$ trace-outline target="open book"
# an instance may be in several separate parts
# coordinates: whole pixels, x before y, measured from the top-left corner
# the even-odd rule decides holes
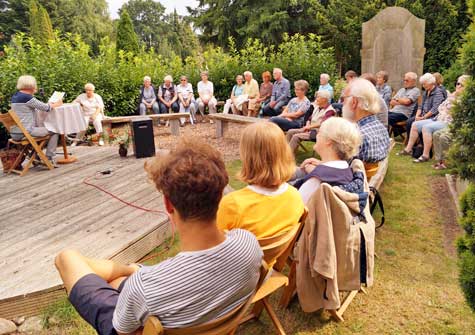
[[[63,99],[65,92],[59,92],[55,91],[49,99],[48,102],[53,103],[55,103]]]

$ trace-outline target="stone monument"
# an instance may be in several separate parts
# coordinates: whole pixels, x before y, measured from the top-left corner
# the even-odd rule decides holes
[[[362,47],[361,51],[362,67],[362,73],[368,72],[375,73],[379,71],[384,70],[388,72],[389,76],[388,84],[396,91],[402,87],[403,74],[410,71],[417,73],[419,77],[423,70],[423,62],[426,49],[424,48],[425,26],[425,20],[417,18],[406,9],[401,7],[388,7],[380,12],[367,22],[363,23],[362,30]]]

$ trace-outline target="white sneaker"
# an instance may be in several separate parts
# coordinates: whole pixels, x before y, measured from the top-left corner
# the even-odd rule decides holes
[[[103,146],[104,144],[104,142],[102,138],[100,139],[99,140],[99,144],[98,142],[99,146]]]
[[[214,122],[211,118],[210,120],[210,124],[214,124]]]
[[[75,139],[75,142],[74,140],[70,146],[73,147],[77,146],[77,142]]]

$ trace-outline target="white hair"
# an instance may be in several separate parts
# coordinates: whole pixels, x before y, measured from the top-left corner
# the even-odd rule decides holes
[[[318,132],[320,136],[331,141],[332,143],[332,148],[337,155],[342,160],[348,160],[355,156],[358,153],[361,142],[361,136],[356,124],[343,118],[335,117],[331,117],[322,123]]]
[[[86,85],[85,83],[84,89],[86,90],[91,89],[89,90],[95,91],[95,86],[91,83],[87,83]]]
[[[412,80],[417,80],[417,74],[413,72],[407,72],[405,75],[405,77],[407,77]]]
[[[322,77],[326,79],[328,82],[330,79],[330,75],[326,73],[322,73],[320,76],[322,79]]]
[[[33,76],[29,75],[22,75],[24,76],[20,76],[17,82],[17,89],[19,90],[30,89],[34,90],[37,89],[37,84],[36,80]]]
[[[251,78],[253,78],[253,76],[252,72],[248,71],[246,71],[242,74],[245,75],[243,76],[250,75]]]
[[[318,97],[325,98],[329,103],[331,99],[331,93],[329,91],[325,90],[320,90],[316,92],[316,96]]]
[[[282,74],[282,72],[283,74],[282,69],[278,68],[274,68],[273,71],[274,72],[276,72]]]
[[[146,75],[143,79],[144,83],[146,81],[150,81],[151,83],[151,77],[147,76]]]
[[[369,81],[365,79],[360,78],[356,78],[350,83],[349,90],[349,95],[354,98],[358,99],[358,105],[360,109],[372,114],[376,114],[380,112],[380,97],[374,85]]]
[[[168,81],[173,82],[173,79],[171,75],[167,75],[164,77],[164,81]]]
[[[469,75],[462,75],[458,77],[457,81],[463,83],[467,80],[471,78],[470,77]]]
[[[436,84],[436,78],[430,73],[425,73],[425,74],[421,76],[419,80],[421,84]]]

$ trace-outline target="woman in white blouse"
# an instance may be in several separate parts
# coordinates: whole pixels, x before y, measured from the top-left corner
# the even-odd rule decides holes
[[[96,134],[99,138],[99,145],[101,146],[105,144],[102,138],[102,121],[104,117],[104,104],[102,99],[99,95],[94,93],[95,88],[92,83],[87,83],[84,88],[85,88],[85,93],[79,95],[73,102],[78,103],[81,105],[83,113],[87,123],[92,122],[95,128]],[[80,140],[85,134],[84,130],[77,135],[77,139]],[[76,143],[74,141],[73,145]]]

